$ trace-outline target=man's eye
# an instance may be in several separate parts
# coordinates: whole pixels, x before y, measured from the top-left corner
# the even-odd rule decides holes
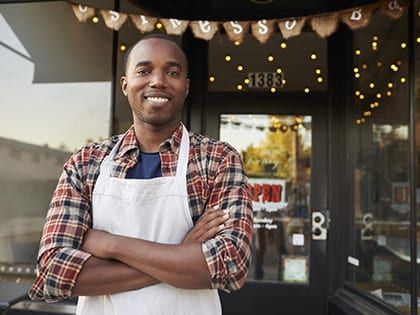
[[[175,77],[178,77],[180,75],[178,71],[168,71],[168,75]]]
[[[140,69],[142,68],[138,69],[137,68],[136,73],[143,75],[146,75],[150,73],[151,72],[147,69]]]

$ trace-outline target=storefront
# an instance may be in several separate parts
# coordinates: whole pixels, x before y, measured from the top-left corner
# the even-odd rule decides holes
[[[225,1],[92,1],[76,2],[95,9],[84,24],[78,21],[71,4],[65,1],[12,1],[0,5],[0,118],[0,216],[0,270],[2,307],[12,302],[10,314],[53,312],[61,314],[74,314],[74,301],[51,306],[16,300],[33,279],[38,243],[46,211],[63,163],[71,153],[86,142],[97,141],[126,130],[131,124],[131,113],[119,87],[119,78],[123,71],[123,56],[127,48],[143,35],[129,16],[118,31],[109,30],[99,10],[111,10],[148,18],[154,32],[167,32],[162,17],[190,21],[244,21],[275,20],[270,38],[264,43],[259,42],[250,29],[242,40],[230,40],[228,31],[221,25],[209,42],[198,38],[188,26],[182,36],[172,37],[184,47],[190,63],[191,91],[184,110],[184,122],[190,129],[232,143],[241,154],[253,188],[254,202],[254,224],[253,257],[245,288],[232,294],[221,294],[225,314],[417,314],[420,260],[417,231],[419,223],[420,177],[419,170],[420,135],[420,3],[416,1],[341,1],[303,1],[297,4],[273,0]],[[369,9],[372,13],[363,27],[353,30],[340,21],[338,28],[322,39],[312,28],[311,18],[320,14],[338,15],[340,20],[344,11],[356,15]],[[286,39],[278,25],[292,19],[306,18],[300,34]],[[401,13],[393,18],[383,10],[384,6]],[[83,5],[80,12],[87,13]]]

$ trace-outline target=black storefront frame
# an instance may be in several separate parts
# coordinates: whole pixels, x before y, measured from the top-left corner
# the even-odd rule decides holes
[[[350,198],[347,187],[351,187],[351,166],[347,163],[351,148],[350,107],[352,103],[352,78],[346,77],[344,84],[337,84],[343,80],[337,80],[340,70],[350,74],[353,61],[350,47],[352,43],[351,32],[341,25],[340,30],[328,38],[328,70],[329,93],[328,134],[328,178],[329,196],[328,203],[331,209],[336,208],[335,215],[331,219],[334,223],[329,233],[334,236],[334,240],[328,239],[328,267],[332,275],[328,278],[329,314],[365,314],[366,309],[385,314],[401,314],[383,301],[357,288],[352,284],[346,261],[347,254],[352,252],[353,242],[347,242],[353,239],[353,229],[349,227],[354,223],[354,210],[349,205]],[[417,255],[417,239],[416,235],[417,223],[416,181],[417,159],[415,137],[416,114],[415,93],[415,13],[414,0],[409,0],[408,15],[408,72],[410,120],[409,126],[410,164],[410,239],[411,261],[410,265],[411,279],[410,285],[411,305],[411,315],[417,315],[417,294],[418,290]],[[199,126],[203,127],[205,120],[204,115],[199,116],[205,107],[207,93],[207,76],[208,70],[203,59],[197,58],[190,59],[190,68],[200,69],[199,73],[195,75],[196,80],[186,105],[184,116],[187,126],[191,126],[194,119],[200,118]],[[111,93],[110,134],[113,134],[115,121],[116,89],[119,83],[117,71],[118,50],[119,40],[117,31],[113,31],[112,42]],[[188,56],[197,56],[197,53],[203,53],[206,61],[208,60],[208,44],[194,38],[190,34],[183,37],[183,45]],[[54,2],[62,0],[13,0],[0,2],[3,4],[14,4],[34,2]],[[120,0],[114,0],[114,10],[118,11],[120,7]],[[344,209],[344,215],[340,216],[338,209]],[[345,63],[341,62],[344,55]],[[332,193],[332,188],[337,190]]]
[[[343,188],[338,190],[338,194],[343,193],[344,187],[348,188],[347,192],[342,195],[341,205],[348,205],[345,213],[346,219],[338,218],[342,229],[346,230],[344,240],[344,249],[346,253],[342,257],[342,273],[346,275],[342,278],[342,274],[329,280],[330,283],[339,283],[341,277],[343,281],[329,299],[329,314],[402,314],[393,307],[382,300],[354,286],[353,282],[354,276],[347,266],[346,260],[348,253],[352,253],[354,248],[354,209],[349,206],[353,198],[352,172],[354,168],[354,162],[351,158],[340,162],[336,165],[332,159],[330,176],[337,173],[347,178],[338,183]],[[411,310],[410,315],[418,315],[417,304],[418,281],[417,262],[417,239],[416,235],[417,221],[416,180],[417,160],[415,132],[416,124],[415,83],[415,13],[414,0],[409,0],[407,17],[408,39],[408,84],[410,120],[409,125],[409,140],[410,154],[409,158],[410,208],[410,288]],[[348,158],[355,155],[351,153],[354,146],[354,126],[353,122],[355,118],[351,116],[351,108],[353,104],[352,95],[353,88],[351,78],[346,77],[346,81],[347,89],[341,89],[341,104],[345,104],[345,108],[339,116],[345,117],[346,135],[332,135],[331,148],[332,152],[340,146],[336,141],[345,141],[346,145],[341,145],[341,149],[345,149]],[[338,67],[329,69],[340,69],[340,65],[334,62],[334,54],[344,53],[347,66],[344,73],[352,73],[353,58],[351,53],[348,57],[340,48],[340,43],[330,46],[328,62]],[[331,122],[331,132],[343,132],[334,127],[334,112],[339,111],[333,107],[329,118]],[[351,34],[349,34],[347,40],[342,42],[341,45],[346,46],[348,51],[353,52]],[[333,90],[329,90],[332,99],[338,97],[336,87],[340,92],[340,87],[335,86]],[[329,83],[331,77],[337,79],[336,74],[329,72]],[[335,187],[333,175],[330,187]],[[334,34],[328,39],[334,41]],[[336,246],[337,253],[342,254]],[[331,101],[332,105],[338,103]],[[339,239],[343,234],[338,234]],[[334,285],[329,288],[334,289]]]

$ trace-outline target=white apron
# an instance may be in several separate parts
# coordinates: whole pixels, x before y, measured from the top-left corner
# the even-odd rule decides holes
[[[186,178],[189,150],[189,136],[184,126],[177,169],[176,176],[147,179],[126,179],[110,177],[115,157],[123,138],[115,145],[109,156],[104,159],[100,167],[100,172],[93,193],[92,206],[93,228],[116,234],[162,243],[179,244],[193,225],[188,205],[188,199]],[[110,295],[90,297],[79,297],[76,315],[133,315],[137,314],[146,315],[197,315],[214,315],[221,314],[221,307],[217,290],[208,289],[194,290],[179,289],[167,284],[162,283],[137,290]]]

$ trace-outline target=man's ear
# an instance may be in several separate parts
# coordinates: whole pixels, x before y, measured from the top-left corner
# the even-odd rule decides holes
[[[124,76],[123,75],[120,79],[120,83],[122,91],[122,92],[126,97],[127,95],[127,78]]]

